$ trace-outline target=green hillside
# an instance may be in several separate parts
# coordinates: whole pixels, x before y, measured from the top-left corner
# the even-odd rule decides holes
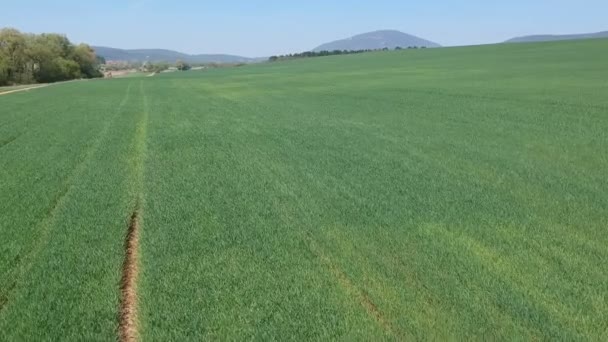
[[[115,340],[119,333],[125,240],[134,220],[137,231],[136,331],[141,340],[604,340],[608,335],[607,219],[608,215],[608,40],[577,41],[382,52],[262,64],[237,68],[164,74],[153,77],[73,82],[0,97],[0,340]]]

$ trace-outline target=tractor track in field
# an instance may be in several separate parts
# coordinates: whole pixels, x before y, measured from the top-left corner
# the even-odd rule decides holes
[[[354,297],[357,302],[363,307],[366,313],[375,320],[382,330],[400,340],[404,340],[404,334],[388,320],[384,314],[365,291],[359,288],[348,276],[327,254],[309,234],[306,234],[305,237],[308,247],[312,254],[320,260],[322,264],[328,268],[333,277],[335,277],[340,286],[349,296]]]
[[[20,136],[13,136],[3,140],[0,140],[0,149],[8,145],[17,139]]]
[[[78,178],[84,171],[88,161],[97,151],[103,139],[107,134],[111,125],[129,99],[131,85],[128,85],[124,99],[121,102],[113,115],[100,132],[93,143],[87,150],[83,158],[75,166],[67,177],[64,186],[51,202],[42,219],[38,222],[36,231],[40,232],[31,246],[22,256],[18,256],[15,260],[15,265],[13,269],[8,271],[4,278],[8,283],[3,283],[0,278],[0,314],[8,304],[12,293],[16,289],[18,284],[34,265],[34,262],[40,253],[48,243],[52,224],[56,217],[57,211],[63,205],[65,200],[73,186],[73,180]]]
[[[17,117],[19,118],[12,119],[2,122],[0,122],[0,128],[2,128],[6,126],[9,126],[15,123],[20,121],[24,121],[32,117],[33,115],[32,113],[28,113],[22,117]]]
[[[130,219],[127,234],[125,241],[125,258],[122,267],[122,274],[120,286],[121,296],[119,326],[119,341],[126,342],[136,341],[138,336],[137,325],[137,280],[139,271],[138,266],[139,234],[140,222],[140,210],[138,204]]]
[[[4,307],[8,302],[8,296],[1,293],[0,294],[0,313]]]
[[[55,213],[72,186],[68,185],[54,198],[43,219],[38,224],[40,233],[29,250],[25,252],[23,256],[20,255],[14,260],[15,268],[9,271],[5,278],[10,282],[6,283],[0,283],[0,290],[4,291],[0,297],[0,313],[8,302],[11,294],[17,286],[22,277],[32,268],[33,262],[44,247],[47,244],[50,233],[50,225],[55,217]]]
[[[125,254],[122,267],[122,274],[120,284],[120,301],[118,331],[118,339],[122,342],[133,342],[139,340],[138,321],[138,301],[137,290],[139,270],[139,237],[143,219],[143,209],[144,199],[143,195],[144,179],[144,164],[146,152],[146,142],[149,111],[148,101],[144,88],[143,81],[140,81],[140,89],[143,100],[143,110],[139,121],[136,127],[134,142],[134,156],[135,162],[133,166],[134,187],[132,189],[135,199],[135,207],[130,219],[125,240]]]

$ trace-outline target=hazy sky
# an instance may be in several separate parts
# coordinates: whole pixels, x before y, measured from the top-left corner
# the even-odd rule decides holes
[[[53,32],[67,34],[72,41],[121,48],[167,48],[189,53],[229,53],[253,57],[309,50],[325,42],[379,29],[396,29],[449,46],[500,42],[515,36],[543,33],[582,33],[608,30],[608,0],[514,0],[498,1],[476,0],[439,0],[431,1],[385,0],[366,1],[356,0],[343,1],[315,0],[298,1],[280,0],[178,1],[130,0],[74,0],[38,1],[19,0],[3,2],[0,6],[0,27],[14,27],[26,32]]]

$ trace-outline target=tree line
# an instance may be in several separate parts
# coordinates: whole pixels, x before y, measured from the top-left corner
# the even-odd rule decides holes
[[[27,34],[11,28],[0,29],[0,85],[39,83],[48,83],[75,79],[103,77],[99,69],[99,65],[104,63],[103,59],[97,56],[92,48],[86,44],[73,45],[66,36],[58,34]]]
[[[169,69],[173,66],[167,62],[159,62],[153,63],[149,62],[145,62],[141,67],[144,71],[158,73]],[[186,62],[181,60],[177,60],[174,65],[175,70],[182,71],[186,71],[191,70],[192,66]]]
[[[321,51],[308,51],[300,53],[290,54],[285,55],[271,56],[267,61],[274,62],[284,60],[302,58],[321,57],[339,55],[344,55],[365,53],[369,52],[378,51],[389,51],[389,48],[375,49],[349,50],[337,50],[329,51],[325,50]],[[418,46],[408,46],[407,49],[418,49]],[[395,47],[395,50],[403,50],[403,48],[398,46],[399,47]],[[424,46],[420,48],[425,48]]]

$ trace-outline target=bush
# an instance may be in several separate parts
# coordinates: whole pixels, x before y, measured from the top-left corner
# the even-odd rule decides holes
[[[191,66],[187,63],[183,61],[179,60],[176,63],[176,68],[181,71],[186,71],[191,69]]]

